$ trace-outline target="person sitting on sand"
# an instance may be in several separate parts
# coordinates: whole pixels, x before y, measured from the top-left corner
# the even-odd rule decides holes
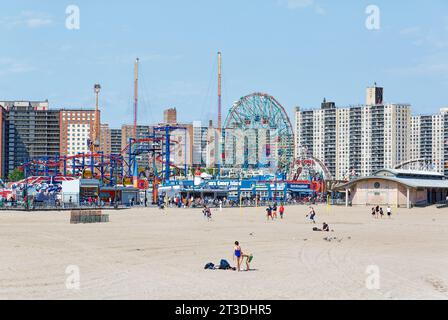
[[[332,232],[335,230],[330,230],[329,225],[325,222],[324,221],[322,228],[323,229],[320,229],[316,227],[313,228],[313,231],[320,232],[328,232],[332,231]]]
[[[237,270],[238,272],[241,271],[241,262],[242,264],[244,258],[246,258],[246,271],[249,271],[250,269],[250,263],[253,257],[253,255],[251,254],[247,254],[243,253],[240,245],[238,241],[235,241],[234,251],[233,256],[233,260],[234,262],[236,257],[237,261]]]

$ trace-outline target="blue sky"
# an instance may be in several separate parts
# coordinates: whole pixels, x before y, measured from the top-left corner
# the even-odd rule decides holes
[[[0,0],[0,36],[2,47],[0,54],[0,100],[36,100],[49,99],[51,107],[94,107],[93,83],[102,84],[102,121],[117,127],[123,123],[132,123],[133,61],[138,56],[141,60],[139,124],[147,124],[161,121],[163,108],[176,107],[181,121],[216,119],[216,52],[223,52],[223,107],[225,111],[242,96],[254,92],[265,92],[273,95],[293,116],[293,107],[298,105],[305,108],[318,107],[324,97],[340,106],[363,103],[366,87],[376,82],[385,88],[385,101],[411,103],[415,114],[438,112],[439,107],[448,106],[448,4],[446,0],[419,1],[279,0],[267,0],[123,1],[83,0],[61,1],[46,0],[36,1],[26,0],[10,1]],[[379,31],[365,28],[366,6],[375,4],[380,10],[381,23]],[[80,10],[80,30],[68,30],[65,26],[67,5],[76,4]]]

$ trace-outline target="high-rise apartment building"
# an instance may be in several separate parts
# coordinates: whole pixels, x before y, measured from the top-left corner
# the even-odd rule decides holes
[[[376,87],[367,89],[367,105],[344,108],[336,108],[335,103],[324,100],[320,109],[310,110],[302,110],[296,107],[296,157],[303,152],[316,158],[324,163],[334,178],[339,179],[346,179],[351,175],[359,175],[364,176],[384,168],[391,168],[409,158],[410,105],[388,104],[382,104],[383,98],[383,88]]]
[[[210,119],[208,126],[204,126],[201,121],[197,121],[193,122],[192,156],[192,163],[194,167],[211,168],[215,168],[219,162],[218,163],[219,151],[219,131],[214,127],[212,122]]]
[[[366,97],[366,104],[367,106],[376,105],[382,105],[383,103],[383,88],[379,87],[376,86],[376,82],[375,85],[373,87],[369,87],[367,88]]]
[[[207,167],[206,161],[207,157],[208,133],[208,127],[203,125],[201,121],[193,121],[193,140],[192,147],[193,151],[192,158],[192,162],[193,166],[198,167]]]
[[[445,159],[444,166],[444,173],[448,178],[448,108],[445,108],[441,110],[444,115],[444,161]]]
[[[105,154],[111,154],[111,129],[110,129],[108,124],[101,124],[100,127],[100,150]]]
[[[62,109],[59,114],[61,127],[60,144],[60,152],[61,156],[69,156],[81,153],[88,153],[90,150],[89,143],[95,122],[95,110],[83,109]]]
[[[111,150],[111,154],[120,154],[122,149],[122,130],[120,129],[110,129],[110,136]]]
[[[134,134],[134,125],[122,125],[121,132],[121,150],[125,149],[128,144],[129,146],[130,140]],[[148,126],[138,125],[137,128],[137,139],[147,139],[152,131],[152,127]],[[138,156],[137,159],[138,169],[145,170],[149,165],[149,154],[145,152]],[[123,154],[123,156],[127,157],[127,154]],[[151,142],[146,143],[149,145]],[[125,170],[129,170],[126,167]],[[140,145],[144,145],[144,143]]]
[[[7,161],[6,162],[7,157],[6,153],[7,149],[6,146],[8,134],[7,128],[8,130],[8,128],[6,120],[7,115],[6,114],[6,110],[0,103],[0,179],[4,178],[4,174],[7,170],[7,165],[6,167]]]
[[[183,169],[184,165],[191,166],[192,162],[193,146],[193,124],[177,124],[181,128],[186,128],[184,129],[177,129],[170,132],[172,144],[170,149],[171,161],[172,164],[179,167]],[[161,147],[164,148],[164,143]]]
[[[31,159],[47,157],[57,157],[60,153],[60,133],[59,110],[53,110],[49,109],[48,101],[39,102],[29,101],[7,101],[5,102],[0,102],[0,106],[2,106],[2,119],[5,115],[7,120],[2,123],[7,127],[1,131],[3,135],[7,133],[2,152],[4,161],[3,168],[4,168],[3,177],[6,177],[11,171],[27,162]]]
[[[166,124],[174,125],[177,124],[177,112],[176,108],[170,108],[165,110],[164,111],[164,119],[163,123]]]
[[[448,173],[448,156],[447,152],[448,142],[448,108],[443,108],[437,115],[421,115],[411,117],[410,138],[410,160],[420,160],[424,163],[432,165],[434,170],[445,175]],[[422,164],[416,163],[417,166]]]

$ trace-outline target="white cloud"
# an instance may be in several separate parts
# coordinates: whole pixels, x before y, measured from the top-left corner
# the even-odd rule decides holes
[[[421,35],[421,28],[419,27],[407,27],[409,28],[405,28],[401,30],[400,29],[400,34],[404,36],[416,36]]]
[[[48,25],[52,23],[52,20],[50,19],[45,19],[35,18],[31,18],[33,19],[28,19],[26,23],[27,23],[28,27],[33,28],[37,28]]]
[[[301,9],[312,8],[316,14],[323,15],[327,14],[323,7],[318,4],[313,0],[277,0],[278,4],[292,10]]]
[[[385,70],[386,73],[399,76],[424,76],[445,75],[448,71],[448,63],[421,63],[414,66],[398,68],[392,68]]]
[[[20,61],[12,58],[6,57],[0,57],[0,74],[1,76],[5,76],[17,74],[22,74],[34,71],[36,70],[36,68],[28,63],[29,62]]]
[[[446,53],[442,50],[441,52],[430,54],[422,57],[411,62],[411,65],[407,65],[399,67],[395,67],[384,70],[388,74],[399,76],[440,76],[447,78],[448,70],[448,63],[446,60]]]
[[[286,3],[287,7],[291,9],[303,8],[311,6],[314,4],[314,0],[285,0],[280,2]]]
[[[316,5],[315,8],[315,12],[320,15],[325,15],[326,13],[326,12],[320,5]]]
[[[14,16],[8,16],[0,18],[0,27],[8,29],[12,29],[17,27],[38,28],[50,25],[54,22],[51,16],[45,13],[29,11],[22,11],[20,15]]]
[[[400,35],[410,39],[411,43],[416,46],[427,46],[433,48],[439,49],[448,48],[448,37],[444,29],[438,29],[424,30],[417,26],[413,26],[415,27],[410,27],[402,29],[399,33]],[[448,23],[446,27],[444,28],[448,27]]]

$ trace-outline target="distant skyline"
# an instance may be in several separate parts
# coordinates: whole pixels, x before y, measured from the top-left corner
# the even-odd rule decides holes
[[[448,1],[442,0],[384,1],[277,0],[217,1],[210,0],[184,1],[179,0],[163,1],[79,1],[24,0],[15,2],[0,0],[0,34],[4,46],[0,56],[0,100],[49,100],[51,108],[94,108],[93,84],[98,83],[102,86],[101,97],[102,121],[114,127],[133,121],[133,63],[137,56],[141,62],[139,124],[157,123],[163,119],[163,109],[175,107],[182,122],[217,120],[217,51],[223,53],[223,119],[235,100],[254,92],[265,92],[275,97],[285,108],[293,121],[294,107],[317,108],[324,98],[341,106],[364,104],[366,88],[376,83],[385,88],[385,101],[392,103],[410,103],[414,114],[436,113],[440,108],[448,106]],[[372,4],[380,8],[380,30],[370,30],[365,26],[367,6]],[[80,30],[66,29],[66,7],[74,4],[80,8]]]

